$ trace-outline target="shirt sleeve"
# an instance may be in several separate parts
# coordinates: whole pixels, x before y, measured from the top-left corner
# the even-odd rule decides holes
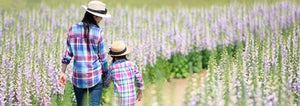
[[[110,84],[111,83],[113,78],[112,77],[109,69],[107,72],[107,74],[103,75],[107,78],[105,79],[104,80],[104,88],[109,88]]]
[[[64,56],[62,60],[62,63],[65,64],[69,64],[73,56],[71,45],[69,39],[71,35],[72,31],[72,26],[69,30],[68,34],[67,43],[67,47],[65,51]]]
[[[137,88],[140,90],[144,90],[144,84],[142,76],[142,74],[138,69],[136,65],[134,65],[135,79],[137,83]]]
[[[108,67],[105,51],[105,46],[104,37],[104,33],[102,29],[100,31],[100,36],[98,42],[98,53],[97,54],[99,59],[97,59],[101,62],[103,73],[104,74],[108,73],[107,72],[107,67]]]

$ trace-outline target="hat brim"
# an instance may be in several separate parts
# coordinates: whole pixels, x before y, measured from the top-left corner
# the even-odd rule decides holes
[[[129,54],[131,51],[131,47],[127,45],[126,47],[127,49],[125,50],[127,51],[121,54],[116,55],[108,54],[111,56],[121,56]]]
[[[80,6],[88,12],[96,16],[103,17],[104,18],[108,18],[112,16],[107,12],[106,14],[102,14],[90,11],[86,8],[88,7],[84,5]]]

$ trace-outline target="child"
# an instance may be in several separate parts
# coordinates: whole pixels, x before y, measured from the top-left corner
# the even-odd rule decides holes
[[[136,100],[140,101],[143,95],[142,91],[144,88],[143,80],[142,75],[139,71],[136,64],[132,62],[127,60],[126,56],[131,50],[129,46],[125,45],[125,43],[121,41],[115,41],[111,46],[109,53],[109,55],[113,58],[112,63],[108,68],[108,77],[105,78],[105,86],[108,87],[111,81],[113,82],[114,86],[115,98],[118,99],[119,105],[126,106],[134,106],[135,104],[135,100]],[[135,80],[137,84],[137,88],[139,89],[137,96],[136,95],[135,84]]]

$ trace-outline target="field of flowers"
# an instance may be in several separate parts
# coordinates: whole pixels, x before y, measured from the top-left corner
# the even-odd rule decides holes
[[[185,105],[261,105],[277,105],[294,104],[299,105],[300,101],[300,28],[299,22],[300,16],[300,7],[292,3],[286,2],[271,5],[265,4],[255,4],[249,7],[236,4],[224,7],[212,7],[208,9],[191,9],[179,7],[174,10],[163,8],[152,10],[145,8],[139,9],[118,7],[111,9],[112,18],[103,20],[99,25],[105,29],[105,39],[107,50],[113,40],[123,40],[132,47],[132,52],[129,56],[130,60],[135,61],[143,72],[147,74],[146,65],[154,66],[158,57],[164,60],[168,60],[175,54],[187,55],[192,52],[199,52],[205,50],[213,51],[209,58],[209,63],[205,83],[201,84],[199,83],[187,92]],[[26,10],[12,11],[0,10],[0,25],[0,105],[63,105],[68,101],[72,104],[74,100],[72,92],[71,84],[67,84],[66,90],[62,89],[58,84],[58,79],[61,66],[61,59],[66,46],[66,41],[68,28],[73,24],[80,21],[83,15],[84,11],[78,8],[72,7],[65,9],[52,9],[42,4],[40,10]],[[229,46],[234,47],[234,51],[223,50],[220,56],[220,60],[215,59],[219,55],[214,51],[219,47],[226,47]],[[71,78],[72,72],[70,63],[68,70],[68,82]],[[187,64],[180,64],[184,67]],[[110,100],[104,99],[107,103]]]
[[[190,106],[199,105],[242,105],[240,106],[249,105],[265,105],[269,106],[280,105],[299,105],[300,101],[300,61],[299,56],[300,46],[299,26],[295,26],[290,30],[281,35],[272,34],[266,37],[262,40],[259,36],[251,35],[246,39],[246,48],[239,44],[235,53],[229,51],[225,49],[223,49],[219,65],[216,61],[216,56],[211,56],[209,62],[207,73],[204,83],[200,83],[199,80],[190,84],[195,86],[189,86],[190,91],[186,92],[186,97],[185,103]]]
[[[188,92],[186,92],[186,96],[185,105],[193,106],[198,105],[214,105],[218,106],[227,105],[225,106],[238,105],[244,106],[248,105],[263,106],[265,105],[270,106],[282,105],[283,106],[298,106],[300,103],[300,43],[300,36],[299,15],[299,7],[286,3],[282,3],[277,5],[271,6],[255,7],[249,11],[234,15],[234,17],[227,17],[226,22],[231,22],[235,25],[243,24],[244,20],[235,24],[230,20],[240,16],[245,16],[244,13],[249,14],[251,22],[247,22],[247,17],[245,17],[246,23],[244,23],[250,26],[244,30],[239,29],[238,31],[242,32],[244,44],[236,44],[234,50],[234,51],[224,48],[220,56],[220,60],[216,60],[217,55],[215,51],[212,51],[212,55],[210,56],[207,74],[204,82],[200,83],[201,79],[195,82],[191,82]],[[231,28],[225,27],[225,32]],[[242,27],[234,27],[238,29]]]

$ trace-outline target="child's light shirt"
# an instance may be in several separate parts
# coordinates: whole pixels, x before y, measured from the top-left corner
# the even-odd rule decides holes
[[[114,85],[115,91],[114,89],[115,94],[115,98],[118,98],[121,103],[121,105],[126,106],[130,105],[131,106],[135,104],[136,97],[135,82],[136,80],[137,88],[138,89],[142,90],[144,89],[144,85],[142,75],[139,71],[136,64],[125,59],[120,59],[122,60],[117,60],[112,64],[108,67],[108,72],[110,76],[105,82],[106,86],[109,86],[109,83],[112,81]]]

